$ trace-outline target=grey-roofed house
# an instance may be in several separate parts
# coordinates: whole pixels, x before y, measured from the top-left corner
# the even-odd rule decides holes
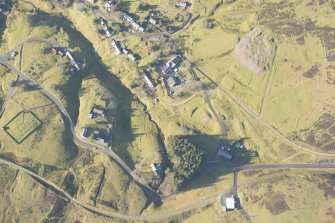
[[[122,52],[119,46],[116,41],[112,40],[111,39],[111,43],[115,50],[116,55],[120,55]]]
[[[135,62],[137,58],[136,57],[134,54],[130,53],[128,54],[128,58],[134,62]]]
[[[174,70],[180,65],[183,60],[183,58],[179,55],[176,56],[176,57],[172,59],[167,62],[165,67],[162,71],[163,74],[165,75],[169,75],[174,74]]]
[[[143,73],[143,76],[145,80],[149,87],[154,88],[154,85],[151,79],[150,73],[149,75],[146,71],[141,72]]]

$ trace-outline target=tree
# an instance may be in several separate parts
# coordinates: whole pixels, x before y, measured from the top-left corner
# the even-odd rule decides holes
[[[177,191],[184,186],[186,182],[192,178],[196,170],[198,169],[202,162],[203,151],[197,148],[186,139],[180,136],[175,136],[169,139],[168,150],[168,154],[172,167],[171,172],[171,176],[172,184]]]

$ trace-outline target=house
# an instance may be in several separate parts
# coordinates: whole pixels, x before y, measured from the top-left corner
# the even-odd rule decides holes
[[[57,50],[58,55],[62,56],[63,58],[65,56],[66,50],[60,49]]]
[[[106,133],[102,131],[94,131],[94,138],[95,142],[103,146],[107,147],[109,143],[109,135]]]
[[[162,70],[162,73],[165,75],[170,75],[174,74],[175,69],[176,70],[183,60],[183,58],[179,55],[177,55],[177,56],[166,63],[166,67]]]
[[[128,54],[128,58],[134,62],[135,62],[137,58],[136,57],[134,54],[130,53]]]
[[[145,80],[149,87],[154,88],[154,85],[151,79],[151,76],[145,71],[142,72],[142,73]]]
[[[131,23],[133,20],[133,18],[125,13],[123,11],[123,16],[124,20],[125,20]]]
[[[106,35],[108,38],[112,36],[107,26],[103,27],[104,30]]]
[[[88,116],[89,119],[94,119],[98,117],[99,116],[103,116],[105,111],[104,109],[99,108],[95,106],[91,109],[91,110]]]
[[[180,64],[183,60],[183,58],[179,55],[176,56],[176,57],[170,60],[167,64],[169,66],[173,69],[174,69],[180,65]]]
[[[227,197],[226,200],[226,204],[224,208],[224,211],[230,211],[235,209],[235,199],[233,195],[231,197]]]
[[[172,98],[173,98],[173,93],[170,89],[170,87],[168,83],[167,78],[162,77],[163,82],[168,96]]]
[[[162,173],[162,167],[160,163],[152,163],[151,166],[153,172],[155,177],[160,178]]]
[[[156,20],[151,17],[150,16],[148,22],[153,25],[156,25],[157,24],[157,20]]]
[[[113,1],[109,0],[108,0],[104,3],[106,4],[104,5],[107,11],[110,12],[112,7],[114,6],[114,5]]]
[[[143,32],[145,31],[144,27],[143,27],[140,25],[135,21],[134,20],[131,16],[124,12],[121,14],[123,15],[123,19],[131,24],[131,26],[136,30],[140,30],[138,31]]]
[[[76,69],[78,72],[80,69],[80,68],[69,51],[66,51],[65,55],[70,59],[71,66],[72,64]]]
[[[99,115],[103,115],[104,114],[104,110],[96,107],[94,107],[92,111],[94,113]]]
[[[88,128],[84,128],[81,134],[81,137],[84,138],[88,138],[89,137],[89,133]]]
[[[122,52],[127,55],[128,54],[130,53],[129,50],[128,51],[125,47],[124,49],[123,47]]]
[[[185,2],[177,1],[176,4],[177,7],[182,7],[180,8],[186,9],[187,5],[187,3]]]
[[[222,156],[230,160],[234,159],[233,158],[233,151],[230,147],[226,146],[222,146],[220,147],[219,148],[217,154],[220,156]]]
[[[163,69],[162,73],[165,75],[167,75],[173,73],[173,69],[169,66],[167,66]]]
[[[141,26],[139,26],[138,29],[138,31],[143,32],[145,31],[145,28]]]
[[[103,20],[102,18],[100,21],[100,25],[101,25],[105,33],[105,34],[108,38],[111,37],[111,32],[110,34],[109,28]]]
[[[120,55],[122,52],[116,41],[112,40],[111,41],[112,46],[115,48],[116,55]]]

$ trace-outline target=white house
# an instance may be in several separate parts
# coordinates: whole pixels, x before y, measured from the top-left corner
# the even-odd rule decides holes
[[[231,197],[227,197],[226,200],[226,208],[225,206],[226,211],[233,210],[235,209],[235,200],[233,196],[233,194]]]
[[[151,17],[150,17],[148,21],[150,23],[153,25],[156,25],[157,24],[157,20],[156,20]]]
[[[187,5],[187,3],[185,2],[177,1],[176,6],[178,7],[182,7],[180,8],[186,9]]]
[[[113,47],[115,48],[116,55],[120,55],[122,52],[118,45],[117,44],[113,39],[111,42]]]

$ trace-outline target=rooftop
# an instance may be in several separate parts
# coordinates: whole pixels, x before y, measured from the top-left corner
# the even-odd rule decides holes
[[[234,210],[235,208],[235,200],[233,196],[231,197],[227,197],[226,200],[226,210]]]

